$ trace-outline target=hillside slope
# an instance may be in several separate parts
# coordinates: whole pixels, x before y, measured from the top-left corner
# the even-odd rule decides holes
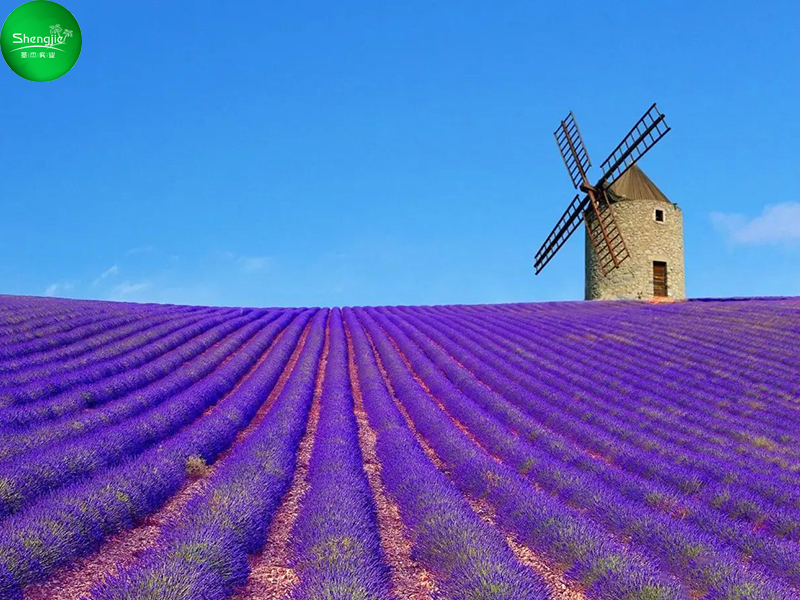
[[[147,305],[0,296],[0,595],[4,598],[473,598],[786,599],[800,596],[800,299],[742,299],[659,304],[627,302],[323,309],[253,309]]]

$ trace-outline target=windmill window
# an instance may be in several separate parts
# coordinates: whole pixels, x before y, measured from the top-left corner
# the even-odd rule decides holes
[[[661,209],[655,209],[655,211],[654,218],[656,222],[664,222],[665,218],[664,211]]]

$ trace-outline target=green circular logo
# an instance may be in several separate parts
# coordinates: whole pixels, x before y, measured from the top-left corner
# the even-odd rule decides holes
[[[48,0],[34,0],[21,5],[8,16],[0,32],[0,46],[4,59],[12,70],[20,76],[31,81],[44,82],[55,80],[67,73],[76,63],[80,54],[82,43],[80,28],[74,16],[64,7]]]

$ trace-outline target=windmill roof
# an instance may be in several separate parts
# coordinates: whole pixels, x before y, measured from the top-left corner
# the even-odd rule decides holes
[[[611,185],[610,189],[618,196],[632,200],[655,200],[667,202],[671,202],[666,196],[649,178],[638,166],[634,164],[621,176]]]

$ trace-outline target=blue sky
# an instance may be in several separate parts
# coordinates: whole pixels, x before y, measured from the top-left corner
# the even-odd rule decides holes
[[[359,2],[252,3],[174,2],[101,3],[73,0],[64,2],[81,24],[84,49],[73,71],[53,83],[32,83],[0,68],[0,112],[4,128],[0,148],[0,292],[141,301],[235,305],[313,305],[463,303],[579,299],[583,293],[583,241],[576,235],[540,276],[533,276],[532,256],[574,194],[551,135],[560,118],[574,109],[594,162],[598,165],[646,108],[656,100],[674,129],[640,165],[683,211],[689,296],[800,295],[800,193],[795,184],[800,168],[800,39],[798,2],[552,2]],[[4,2],[5,17],[17,4]]]

